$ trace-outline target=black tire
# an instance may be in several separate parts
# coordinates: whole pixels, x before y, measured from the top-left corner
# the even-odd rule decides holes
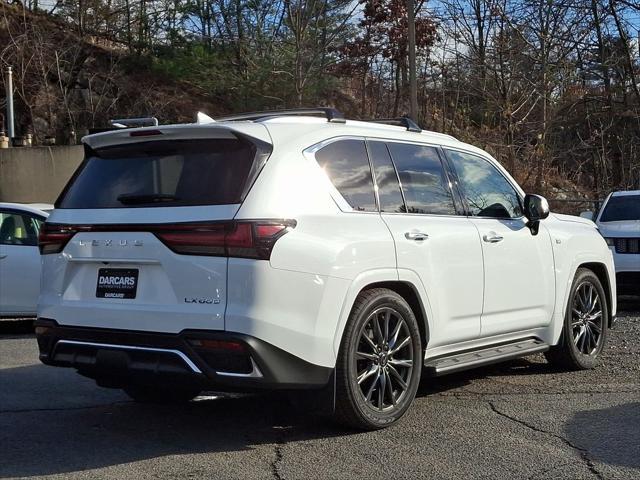
[[[582,370],[594,368],[597,364],[598,358],[605,345],[608,331],[609,318],[607,298],[599,278],[590,270],[585,268],[580,268],[576,273],[571,289],[565,315],[563,328],[559,343],[546,352],[545,356],[552,365],[565,370]],[[592,300],[596,295],[598,299]]]
[[[390,426],[401,418],[410,406],[416,394],[421,376],[423,358],[420,334],[416,317],[407,302],[399,294],[384,288],[376,288],[362,292],[356,299],[344,331],[336,367],[336,418],[339,422],[358,429],[374,430]]]
[[[161,387],[142,385],[129,385],[123,388],[124,392],[135,401],[139,403],[166,404],[175,404],[186,403],[199,395],[200,389],[174,388]]]

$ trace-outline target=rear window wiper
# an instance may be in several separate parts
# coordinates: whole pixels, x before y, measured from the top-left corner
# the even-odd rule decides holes
[[[122,194],[117,197],[117,200],[121,203],[127,205],[153,203],[157,203],[178,201],[180,199],[174,195],[170,194]]]

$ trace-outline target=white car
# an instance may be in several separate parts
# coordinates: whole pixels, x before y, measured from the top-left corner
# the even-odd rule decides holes
[[[203,390],[316,389],[315,397],[328,399],[340,419],[362,429],[380,428],[396,422],[412,404],[423,370],[437,375],[544,351],[550,360],[571,369],[594,367],[616,314],[615,278],[612,255],[593,222],[576,217],[550,214],[544,198],[525,194],[503,167],[484,151],[446,135],[423,131],[406,118],[395,121],[398,125],[346,120],[334,109],[253,113],[196,124],[127,129],[84,137],[87,158],[61,196],[41,235],[44,273],[36,331],[43,363],[74,368],[103,386],[122,388],[137,401],[189,400]]]
[[[640,295],[640,190],[633,191],[619,191],[611,193],[606,199],[594,220],[613,253],[619,294]]]
[[[40,228],[52,209],[53,205],[39,204],[0,203],[0,317],[33,317],[36,313],[40,284],[40,277],[41,261],[38,246],[38,236]]]

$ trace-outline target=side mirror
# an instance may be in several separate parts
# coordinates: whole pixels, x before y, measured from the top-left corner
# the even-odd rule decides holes
[[[526,194],[524,201],[524,213],[528,220],[527,225],[530,229],[533,235],[537,235],[540,221],[545,219],[549,216],[550,210],[547,200],[543,196],[532,194]]]
[[[543,196],[532,194],[526,194],[524,201],[524,211],[525,215],[529,220],[531,222],[539,221],[548,218],[550,211],[547,200]]]
[[[584,211],[580,213],[580,217],[588,219],[593,221],[595,216],[593,211]]]

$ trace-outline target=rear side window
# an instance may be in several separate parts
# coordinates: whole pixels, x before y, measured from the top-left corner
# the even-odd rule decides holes
[[[315,155],[316,161],[325,172],[335,187],[354,210],[361,211],[377,211],[372,176],[366,149],[364,141],[348,139],[336,141],[320,149]]]
[[[399,183],[397,174],[385,143],[376,141],[368,142],[370,158],[376,181],[381,212],[404,213],[406,210]]]
[[[455,215],[456,213],[450,188],[440,158],[436,149],[432,147],[408,144],[394,143],[387,143],[390,153],[397,169],[405,199],[408,213]]]
[[[249,142],[231,139],[152,141],[93,150],[88,148],[83,166],[61,197],[58,208],[111,208],[234,204],[242,201],[256,154],[256,147]]]

